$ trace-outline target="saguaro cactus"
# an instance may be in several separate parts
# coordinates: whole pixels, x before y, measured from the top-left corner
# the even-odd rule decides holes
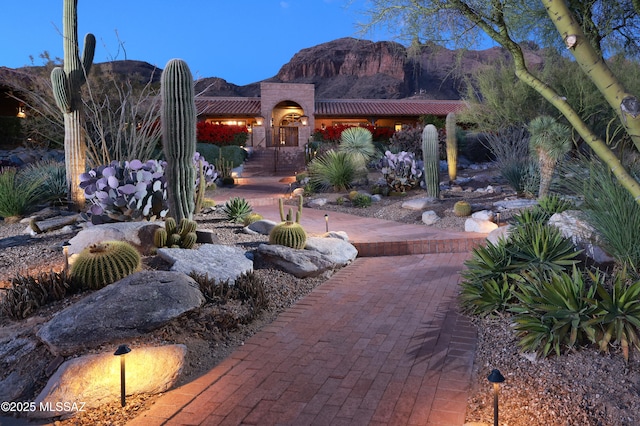
[[[52,70],[51,77],[53,92],[57,105],[63,114],[65,130],[64,144],[67,188],[71,208],[82,209],[85,201],[83,190],[79,186],[79,177],[86,169],[86,144],[82,113],[81,89],[91,68],[95,51],[96,40],[94,35],[89,33],[85,36],[82,58],[79,57],[79,51],[77,29],[77,0],[64,0],[63,12],[64,62],[62,68],[57,67]]]
[[[457,152],[458,150],[456,132],[456,117],[454,113],[449,113],[446,117],[446,150],[449,180],[454,181],[457,176]]]
[[[182,59],[172,59],[166,65],[161,77],[163,149],[167,163],[166,173],[169,214],[179,222],[183,219],[192,219],[195,208],[194,195],[195,170],[193,159],[196,149],[196,113],[193,77],[188,66]]]
[[[424,127],[422,134],[422,143],[424,166],[424,170],[425,188],[429,196],[439,198],[439,153],[438,132],[435,126],[431,124]]]

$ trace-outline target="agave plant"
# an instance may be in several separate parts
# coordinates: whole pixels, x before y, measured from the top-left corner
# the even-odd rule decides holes
[[[506,311],[508,307],[514,298],[513,293],[515,286],[513,276],[506,273],[497,278],[491,278],[480,282],[464,281],[461,285],[461,291],[459,296],[459,300],[462,310],[468,313],[478,315],[486,315]]]
[[[225,215],[228,220],[234,222],[238,223],[243,222],[246,217],[252,212],[252,207],[246,199],[239,197],[234,197],[227,201],[223,206],[221,210]]]
[[[589,282],[578,268],[574,267],[571,274],[565,272],[551,273],[548,278],[544,275],[535,272],[524,274],[518,287],[513,293],[519,302],[509,309],[516,314],[514,318],[514,328],[519,339],[519,345],[525,352],[534,352],[544,358],[553,350],[558,356],[566,349],[572,348],[576,345],[595,341],[596,328],[591,320],[598,309],[593,300],[597,287]]]
[[[597,304],[598,309],[595,319],[590,323],[595,324],[602,328],[597,335],[597,342],[601,351],[607,352],[612,343],[620,346],[624,359],[628,362],[630,349],[634,348],[640,351],[640,280],[628,285],[625,281],[625,273],[619,273],[615,278],[610,292],[605,288],[601,280],[597,280],[597,293],[599,297]]]
[[[577,249],[571,240],[564,237],[558,228],[541,223],[530,223],[525,225],[517,226],[510,235],[510,243],[508,249],[512,258],[512,266],[518,270],[535,269],[542,272],[546,271],[559,272],[566,270],[579,262],[577,257],[582,251]]]

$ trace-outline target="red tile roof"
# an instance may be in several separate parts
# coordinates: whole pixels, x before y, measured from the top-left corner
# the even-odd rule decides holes
[[[198,115],[237,115],[256,116],[260,115],[261,107],[260,98],[224,97],[197,97],[195,102]]]
[[[350,116],[368,117],[373,116],[408,116],[433,115],[444,116],[451,112],[458,112],[466,108],[467,104],[463,101],[455,100],[391,100],[369,99],[338,99],[334,100],[319,100],[315,101],[315,116],[333,116],[337,117]],[[197,97],[195,103],[199,115],[231,115],[260,116],[261,108],[260,98],[249,97],[245,98],[237,97]]]
[[[341,100],[317,100],[315,116],[409,116],[432,115],[445,116],[450,112],[458,112],[466,108],[467,104],[463,101],[449,100],[391,100],[369,99],[347,100],[339,99]]]

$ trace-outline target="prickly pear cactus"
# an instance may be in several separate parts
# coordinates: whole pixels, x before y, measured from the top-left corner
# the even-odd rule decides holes
[[[456,117],[454,113],[449,113],[446,117],[446,149],[448,172],[450,181],[454,181],[457,176],[457,153],[458,149],[456,133]]]
[[[163,149],[167,163],[166,174],[169,212],[178,222],[184,218],[191,219],[195,210],[195,167],[192,161],[196,151],[196,113],[193,77],[187,64],[179,59],[172,59],[166,65],[161,77]]]
[[[81,251],[76,258],[71,268],[70,273],[72,278],[77,280],[91,289],[99,289],[123,278],[138,270],[141,262],[140,254],[132,245],[124,241],[116,241],[114,240],[93,244]]]
[[[65,134],[64,141],[66,180],[69,200],[72,208],[80,210],[84,207],[85,201],[84,192],[80,187],[80,175],[85,172],[86,164],[86,146],[81,95],[81,89],[92,66],[96,42],[95,36],[89,33],[85,37],[82,58],[78,55],[79,49],[77,27],[77,0],[64,0],[63,13],[63,38],[64,58],[63,67],[57,67],[52,70],[51,79],[54,97],[57,105],[63,114]]]
[[[424,164],[424,170],[425,188],[429,196],[439,198],[439,166],[438,133],[436,127],[431,124],[424,127],[422,134],[422,144]]]

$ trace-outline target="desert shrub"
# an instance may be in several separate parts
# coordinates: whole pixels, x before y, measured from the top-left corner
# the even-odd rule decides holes
[[[198,283],[200,289],[208,303],[223,305],[232,300],[237,300],[249,308],[247,314],[234,320],[227,318],[223,320],[228,328],[234,328],[240,323],[248,323],[254,319],[264,310],[268,307],[269,300],[265,288],[265,282],[253,272],[244,273],[237,277],[232,285],[228,280],[221,281],[211,278],[207,275],[200,274],[193,272],[189,275]]]
[[[45,160],[27,165],[22,172],[26,180],[35,180],[41,183],[42,192],[41,196],[43,200],[50,201],[60,204],[66,201],[67,195],[66,170],[64,162],[52,160]]]
[[[422,156],[422,141],[421,139],[423,128],[422,126],[415,126],[403,125],[400,131],[397,131],[389,141],[389,151],[398,153],[402,151],[414,153],[420,157]]]
[[[246,150],[239,146],[233,145],[229,145],[227,146],[222,146],[220,149],[220,157],[227,161],[231,162],[231,167],[234,168],[238,167],[243,164],[246,159],[247,155]]]
[[[247,216],[252,212],[252,207],[246,199],[239,197],[234,197],[229,200],[225,203],[221,209],[227,220],[238,223],[242,223]]]
[[[518,127],[504,129],[496,133],[486,134],[485,142],[493,157],[501,175],[518,194],[527,193],[537,194],[537,188],[532,180],[538,175],[537,170],[537,161],[533,161],[530,157],[529,152],[529,141],[530,137],[527,131],[524,127]]]
[[[71,279],[70,275],[66,271],[57,272],[51,271],[49,272],[44,272],[34,275],[24,275],[18,274],[11,279],[11,286],[7,289],[4,297],[0,299],[0,313],[1,313],[12,319],[18,320],[26,318],[32,315],[41,307],[56,301],[63,299],[66,295],[77,292],[81,289],[80,284]]]
[[[366,194],[358,193],[351,198],[351,201],[354,207],[363,208],[370,207],[372,203],[372,199],[370,195]]]
[[[28,179],[15,168],[10,167],[0,168],[0,217],[6,218],[14,216],[21,216],[31,211],[42,198],[43,192],[42,179]]]
[[[601,238],[600,245],[622,266],[637,272],[640,264],[640,207],[630,194],[621,185],[606,165],[596,159],[588,159],[582,156],[577,161],[561,166],[564,173],[563,184],[563,189],[577,194],[584,200],[579,209],[585,212],[587,220],[597,231]],[[635,170],[634,175],[639,175]]]
[[[210,143],[206,143],[198,142],[196,146],[196,150],[211,164],[215,164],[216,160],[220,157],[220,149],[217,145]]]
[[[314,159],[308,166],[308,171],[311,184],[322,189],[332,189],[336,191],[342,191],[351,187],[353,182],[362,176],[362,172],[349,153],[333,150],[331,150],[320,156]]]

